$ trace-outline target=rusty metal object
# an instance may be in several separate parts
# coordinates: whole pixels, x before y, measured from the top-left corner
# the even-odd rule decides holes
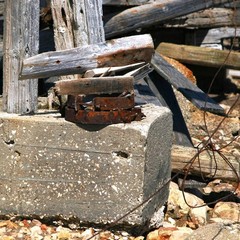
[[[128,110],[121,110],[101,111],[94,111],[78,110],[77,113],[74,109],[67,107],[66,106],[65,113],[65,119],[72,122],[76,123],[89,124],[106,124],[125,123],[129,123],[133,121],[140,121],[144,116],[140,108],[135,108]]]
[[[102,111],[107,111],[123,109],[130,109],[134,107],[134,96],[132,95],[130,95],[126,97],[97,97],[93,99],[93,104],[95,107],[95,109]]]
[[[129,123],[132,121],[140,121],[144,116],[140,108],[134,108],[134,94],[123,94],[123,96],[114,96],[94,97],[89,101],[90,96],[84,97],[86,96],[68,96],[68,100],[67,105],[65,109],[65,119],[72,122],[76,123],[87,124],[104,124],[125,123]]]

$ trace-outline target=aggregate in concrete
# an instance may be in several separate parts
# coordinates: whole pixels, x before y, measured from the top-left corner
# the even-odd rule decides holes
[[[157,190],[163,182],[170,178],[170,152],[172,140],[172,117],[170,111],[166,108],[150,105],[145,105],[142,110],[146,116],[142,121],[128,124],[100,125],[77,125],[66,121],[57,114],[44,113],[31,116],[21,116],[0,112],[0,119],[0,210],[0,214],[10,214],[50,216],[62,215],[67,217],[74,216],[85,222],[104,223],[113,221],[142,202]],[[168,187],[166,186],[152,199],[121,221],[129,224],[142,225],[150,221],[166,201],[168,196]]]

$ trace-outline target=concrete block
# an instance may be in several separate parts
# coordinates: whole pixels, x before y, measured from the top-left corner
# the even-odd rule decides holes
[[[160,187],[163,182],[170,178],[170,153],[172,138],[172,117],[170,111],[166,108],[150,105],[146,105],[142,108],[146,118],[139,122],[133,122],[129,124],[118,124],[106,126],[100,125],[77,125],[66,121],[57,114],[44,113],[31,116],[21,116],[0,112],[0,119],[0,180],[0,214],[9,214],[49,216],[61,215],[66,217],[75,216],[81,221],[85,222],[104,223],[113,221],[140,203]],[[136,225],[144,225],[151,220],[166,201],[168,196],[168,187],[164,187],[154,198],[121,221]]]

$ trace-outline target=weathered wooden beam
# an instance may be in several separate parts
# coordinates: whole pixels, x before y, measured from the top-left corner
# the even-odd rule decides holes
[[[166,27],[181,27],[188,28],[186,27],[197,28],[210,28],[225,27],[223,26],[230,27],[239,26],[240,24],[240,8],[234,9],[218,8],[215,8],[211,9],[207,9],[203,11],[200,11],[183,16],[178,18],[172,19],[163,24]]]
[[[152,59],[151,63],[158,74],[168,81],[189,100],[197,107],[200,109],[215,113],[224,114],[224,109],[221,107],[219,105],[200,89],[189,80],[181,73],[177,70],[164,59],[161,55],[156,52],[155,53]]]
[[[49,52],[40,54],[24,60],[22,66],[22,70],[19,78],[24,79],[36,77],[46,77],[73,74],[81,74],[88,70],[95,68],[102,67],[122,66],[138,62],[150,62],[153,54],[153,42],[151,36],[147,34],[143,35],[126,37],[109,41],[106,43],[100,43],[72,49],[61,51]]]
[[[172,115],[173,121],[173,130],[174,134],[173,143],[175,144],[192,147],[193,146],[190,135],[188,130],[184,119],[180,108],[172,87],[170,83],[165,79],[159,75],[156,71],[153,71],[146,77],[144,79],[148,85],[151,90],[157,98],[161,104],[162,106],[167,107],[171,110],[173,117]],[[144,99],[147,96],[143,95]]]
[[[51,0],[51,4],[53,23],[55,46],[56,50],[58,50],[69,49],[74,48],[73,27],[72,10],[69,1],[61,0]]]
[[[222,44],[222,39],[227,38],[234,38],[235,36],[239,38],[240,36],[240,28],[226,27],[221,27],[221,28],[201,29],[194,29],[190,31],[186,32],[186,40],[185,44],[190,45],[201,46],[205,46],[213,44]]]
[[[3,105],[4,110],[10,113],[26,113],[35,112],[37,109],[38,82],[33,79],[22,82],[18,81],[21,63],[24,58],[28,58],[38,53],[39,39],[39,0],[21,0],[23,1],[8,0],[6,3],[4,29],[4,48],[3,71],[3,91],[4,101]]]
[[[119,35],[141,28],[147,27],[158,23],[162,23],[167,20],[188,14],[194,12],[216,6],[228,2],[228,0],[184,0],[186,1],[178,0],[164,0],[149,4],[146,4],[128,9],[116,15],[109,20],[105,24],[105,34],[107,38]]]
[[[72,8],[73,10],[73,21],[74,19],[73,25],[75,45],[75,47],[79,47],[83,46],[87,44],[95,44],[103,42],[105,42],[105,35],[104,31],[102,18],[103,14],[102,7],[102,0],[83,0],[81,1],[77,0],[73,0]]]
[[[225,67],[228,67],[234,69],[240,69],[240,53],[236,52],[233,51],[229,53],[229,51],[223,50],[214,49],[198,47],[196,46],[190,46],[182,45],[167,43],[162,42],[157,48],[156,51],[164,55],[175,59],[181,62],[186,63],[204,66],[213,67],[218,67],[222,66],[223,63]]]
[[[117,76],[115,77],[107,77],[89,78],[85,78],[70,80],[62,80],[55,83],[55,88],[56,92],[60,95],[80,95],[101,94],[109,94],[118,93],[129,92],[133,91],[133,83],[134,77],[129,77]]]
[[[53,22],[54,37],[55,49],[58,51],[67,49],[71,49],[75,47],[74,41],[73,22],[73,14],[70,2],[69,1],[61,0],[51,0],[51,10]],[[75,79],[78,77],[75,75],[70,75],[66,76],[62,76],[58,79],[64,80],[65,79],[72,80],[70,79]]]
[[[213,152],[207,151],[203,151],[199,156],[199,162],[197,157],[191,168],[190,173],[195,175],[207,177],[212,177],[216,170],[215,178],[218,178],[232,180],[237,180],[236,176],[233,171],[223,159],[219,155],[215,153],[213,157]],[[185,147],[176,145],[173,145],[171,153],[172,167],[172,172],[177,172],[181,170],[197,153],[197,149],[189,147]],[[240,166],[240,162],[238,158],[228,153],[223,152],[225,156],[232,165],[237,172],[240,177],[240,171],[239,173]],[[216,157],[216,161],[214,160],[214,156]],[[200,161],[200,166],[199,164]],[[216,165],[217,162],[217,167]]]

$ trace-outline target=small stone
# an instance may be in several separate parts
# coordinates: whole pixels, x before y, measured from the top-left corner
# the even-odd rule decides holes
[[[30,228],[31,233],[36,234],[42,234],[42,231],[40,226],[34,226]]]
[[[14,237],[10,236],[4,236],[0,239],[3,240],[14,240]]]
[[[34,227],[30,228],[31,234],[30,233],[31,239],[38,240],[40,240],[44,238],[40,235],[42,235],[42,231],[40,227],[41,226],[32,226]]]
[[[0,230],[0,236],[1,236],[5,235],[6,231],[6,227],[1,227]]]
[[[86,240],[91,237],[93,237],[92,240],[96,240],[97,238],[96,237],[98,236],[94,237],[93,238],[94,232],[93,228],[88,228],[90,229],[86,229],[81,235],[81,239],[84,240]]]
[[[213,210],[213,213],[212,217],[216,217],[224,219],[228,219],[234,222],[235,222],[239,221],[240,203],[230,202],[218,202],[215,206]]]
[[[204,201],[196,196],[192,194],[188,193],[184,193],[185,197],[185,199],[182,192],[182,191],[179,190],[178,187],[176,187],[177,184],[171,182],[170,187],[170,191],[168,201],[168,211],[173,211],[177,208],[180,208],[180,212],[183,214],[188,214],[190,210],[190,206],[194,207],[198,207],[199,206],[204,205]],[[186,204],[185,200],[186,200],[188,204]]]
[[[0,221],[0,228],[6,226],[7,226],[8,221]]]
[[[178,227],[178,230],[172,232],[171,236],[170,236],[169,240],[184,240],[194,231],[190,228],[186,227]]]
[[[143,236],[139,236],[135,238],[133,239],[135,240],[144,240],[144,237]]]
[[[129,236],[129,234],[127,232],[123,231],[121,233],[122,236]]]
[[[103,240],[114,239],[113,236],[113,234],[111,232],[107,231],[103,232],[102,231],[99,235],[100,240]]]
[[[158,230],[153,230],[155,231],[150,231],[152,232],[148,233],[147,238],[147,240],[157,240],[158,238]]]
[[[191,220],[195,223],[196,227],[198,227],[206,224],[207,222],[207,214],[209,207],[207,206],[204,206],[196,208],[191,208],[189,214],[191,218]]]
[[[41,226],[42,224],[39,220],[35,219],[33,219],[31,223],[31,225],[36,226]]]
[[[71,223],[67,225],[70,227],[68,228],[73,229],[77,229],[79,226],[76,224]]]
[[[69,231],[61,230],[58,234],[58,239],[61,240],[66,240],[70,239],[71,236],[70,235]]]
[[[206,194],[210,194],[211,193],[213,189],[211,187],[207,186],[203,188],[203,192]]]
[[[165,240],[169,239],[173,232],[174,231],[178,230],[178,228],[174,227],[170,227],[166,228],[162,227],[158,229],[149,233],[147,236],[147,240]]]

